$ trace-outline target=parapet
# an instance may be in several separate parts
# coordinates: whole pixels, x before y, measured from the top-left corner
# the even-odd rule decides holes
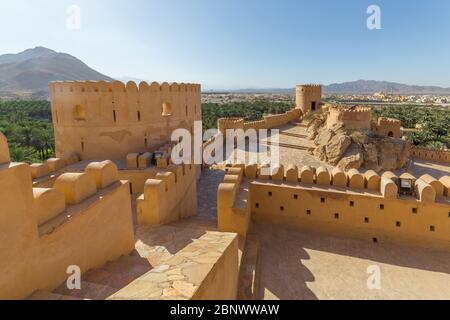
[[[55,182],[54,187],[55,188],[64,194],[67,204],[75,205],[92,196],[97,192],[96,183],[93,177],[85,173],[65,173],[57,178]]]
[[[326,105],[327,110],[328,108],[327,127],[330,128],[336,124],[341,123],[348,129],[371,129],[371,123],[372,113],[371,108],[362,106],[356,106],[334,105]]]
[[[194,215],[197,210],[197,194],[195,166],[186,164],[182,165],[170,165],[165,169],[158,169],[160,170],[153,179],[148,179],[145,184],[144,188],[144,192],[137,200],[137,220],[140,225],[146,225],[157,226],[161,225]]]
[[[35,207],[34,213],[39,226],[50,220],[55,217],[62,213],[66,208],[66,204],[64,194],[60,191],[56,189],[46,188],[33,188],[33,192]]]
[[[94,179],[96,184],[97,189],[102,189],[107,187],[119,180],[119,175],[117,166],[111,161],[107,160],[102,162],[94,162],[89,164],[85,169],[85,173]]]
[[[412,146],[411,151],[411,156],[421,159],[428,160],[445,163],[450,163],[450,150],[444,149],[432,149],[414,146]]]
[[[0,164],[9,163],[10,161],[10,156],[8,144],[6,137],[4,136],[2,132],[0,132]]]
[[[149,85],[146,81],[140,82],[139,86],[133,81],[126,82],[126,84],[120,81],[109,82],[105,81],[57,81],[49,83],[49,91],[52,93],[101,93],[113,92],[130,93],[164,92],[162,91],[175,92],[201,92],[201,87],[199,84],[183,83],[170,83],[165,82],[160,84],[156,82],[153,82]]]
[[[313,91],[322,90],[322,85],[320,84],[299,84],[297,85],[296,86],[296,90],[300,90],[304,89],[305,91],[308,90]]]
[[[241,188],[245,172],[254,174],[254,169],[255,165],[248,166],[249,170],[239,167],[235,167],[228,170],[228,175],[225,177],[224,182],[219,185],[217,197],[218,217],[218,230],[224,232],[233,232],[237,233],[241,236],[246,236],[250,222],[250,208],[247,203],[247,199],[241,203],[237,200],[243,197],[239,194],[244,191],[245,188]]]
[[[401,123],[399,120],[391,118],[381,117],[379,118],[378,118],[376,130],[379,134],[390,137],[397,138],[401,138]]]

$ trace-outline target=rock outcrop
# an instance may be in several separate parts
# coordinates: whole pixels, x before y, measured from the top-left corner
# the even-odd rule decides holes
[[[342,124],[336,124],[329,128],[325,127],[326,114],[317,114],[307,121],[309,137],[314,140],[316,148],[312,149],[311,153],[320,160],[343,169],[348,170],[353,168],[358,169],[362,167],[378,171],[383,170],[394,170],[405,166],[409,158],[409,143],[400,139],[396,139],[378,135],[368,130],[346,130]]]

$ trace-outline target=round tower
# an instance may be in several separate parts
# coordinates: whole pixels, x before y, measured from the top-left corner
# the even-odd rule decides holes
[[[309,84],[307,85],[297,85],[296,90],[296,108],[302,110],[303,114],[313,111],[318,110],[321,106],[320,107],[322,96],[322,86],[315,84]]]

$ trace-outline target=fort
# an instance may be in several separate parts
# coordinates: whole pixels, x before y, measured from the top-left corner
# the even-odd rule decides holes
[[[307,155],[304,119],[318,111],[326,115],[325,127],[343,126],[348,130],[371,130],[387,139],[398,139],[402,134],[399,120],[380,118],[374,127],[370,109],[363,106],[347,107],[322,104],[320,85],[298,85],[296,91],[296,105],[287,113],[264,116],[261,120],[249,122],[242,118],[218,119],[218,129],[222,134],[228,129],[280,129],[278,147],[282,149],[280,162],[270,175],[262,170],[267,164],[260,163],[174,164],[170,155],[179,141],[170,141],[174,129],[184,128],[194,133],[194,122],[202,119],[200,85],[192,84],[97,82],[55,82],[49,84],[57,157],[40,164],[11,163],[6,137],[0,133],[0,247],[0,299],[66,300],[71,299],[147,300],[178,299],[187,300],[284,298],[289,299],[332,298],[407,298],[450,297],[450,290],[447,284],[450,279],[450,169],[436,177],[429,173],[395,172],[336,168]],[[363,288],[366,267],[375,263],[382,264],[391,285],[376,293]],[[448,167],[449,151],[412,147],[410,158],[434,161]],[[82,290],[71,290],[66,286],[67,266],[80,266]],[[410,281],[418,276],[431,284],[429,288],[421,281]]]

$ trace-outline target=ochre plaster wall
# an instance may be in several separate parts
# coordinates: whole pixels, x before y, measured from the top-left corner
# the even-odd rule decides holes
[[[82,160],[105,159],[115,160],[125,158],[128,153],[152,151],[169,140],[174,129],[185,128],[192,132],[194,120],[201,120],[201,92],[200,85],[194,84],[164,84],[153,83],[149,85],[145,82],[140,83],[139,88],[133,81],[126,84],[119,82],[108,83],[109,82],[54,82],[49,84],[53,123],[55,131],[57,157],[63,157],[68,154],[77,154]]]
[[[131,203],[128,183],[117,181],[108,187],[97,191],[94,195],[76,204],[65,204],[66,210],[54,217],[45,215],[41,210],[50,209],[48,199],[41,199],[43,193],[33,192],[30,167],[26,164],[16,163],[0,164],[0,232],[1,236],[0,249],[0,299],[24,299],[36,290],[52,290],[67,279],[66,269],[69,265],[78,265],[83,272],[100,267],[105,263],[116,259],[121,255],[130,253],[134,248],[134,233],[131,212]]]
[[[313,103],[315,103],[316,109],[317,110],[321,108],[320,104],[322,99],[322,85],[315,85],[297,85],[296,90],[296,108],[302,110],[303,114],[306,114],[312,110]]]

